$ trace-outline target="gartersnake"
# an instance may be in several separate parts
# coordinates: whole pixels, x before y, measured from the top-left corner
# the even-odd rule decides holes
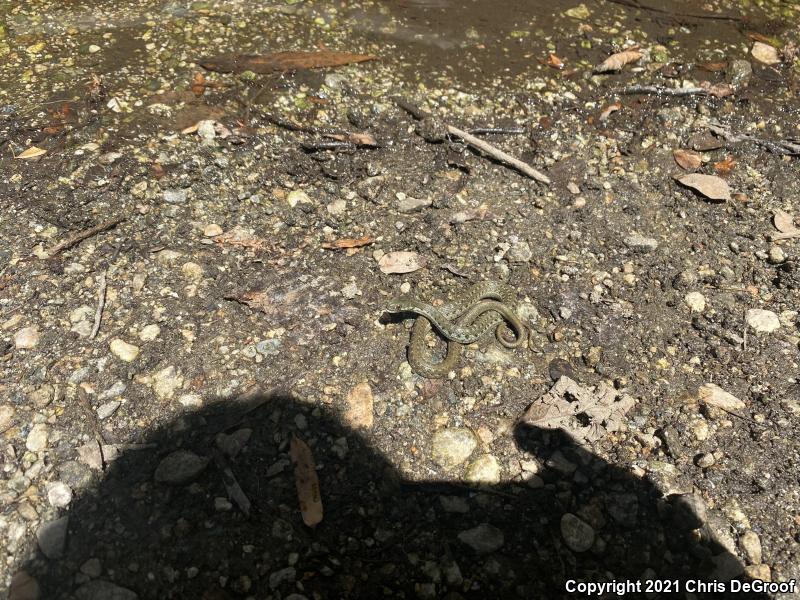
[[[388,313],[415,313],[418,317],[412,328],[408,352],[408,361],[415,373],[433,378],[445,377],[456,365],[460,357],[461,345],[474,343],[494,329],[498,341],[507,348],[519,347],[525,341],[525,327],[514,311],[514,291],[501,283],[489,281],[476,284],[455,301],[444,304],[438,308],[409,296],[400,296],[392,300],[387,308]],[[447,343],[446,357],[440,362],[433,363],[425,348],[425,339],[432,325]],[[502,333],[508,329],[507,324],[513,330],[515,339],[511,340]]]

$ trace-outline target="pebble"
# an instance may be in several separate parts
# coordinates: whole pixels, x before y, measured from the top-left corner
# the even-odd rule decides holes
[[[300,203],[310,203],[311,200],[307,193],[301,190],[292,190],[286,197],[286,201],[290,207],[294,207]]]
[[[80,572],[94,579],[98,577],[102,574],[102,565],[99,559],[93,557],[84,562],[80,567]]]
[[[461,464],[466,461],[478,445],[478,441],[470,429],[463,428],[451,428],[447,429],[441,429],[434,434],[432,442],[432,459],[439,465],[446,469],[451,469]]]
[[[570,513],[566,513],[561,517],[560,527],[562,536],[567,546],[575,552],[584,552],[590,549],[594,543],[595,537],[595,532],[593,528],[575,515]]]
[[[420,199],[407,196],[401,193],[397,193],[398,201],[396,205],[398,212],[404,213],[408,213],[417,211],[432,205],[432,200],[426,199]]]
[[[173,485],[182,485],[190,482],[198,476],[207,466],[209,459],[198,455],[190,451],[184,450],[179,450],[170,454],[161,461],[155,471],[154,477],[157,482]]]
[[[118,381],[109,388],[102,392],[98,396],[98,400],[103,401],[110,400],[118,397],[124,393],[128,386],[122,381]]]
[[[673,518],[675,522],[680,528],[693,530],[702,527],[707,520],[707,508],[702,498],[695,494],[673,494],[667,498],[673,509]]]
[[[110,349],[113,354],[122,360],[128,362],[134,361],[137,357],[140,351],[138,347],[128,343],[118,338],[116,338],[110,342]]]
[[[327,205],[326,209],[328,213],[334,216],[342,215],[347,212],[347,204],[346,200],[342,199],[337,199]]]
[[[440,504],[445,512],[452,513],[465,514],[469,512],[469,506],[467,501],[465,498],[458,496],[446,496],[444,495],[439,497]]]
[[[296,577],[296,569],[293,567],[287,567],[274,572],[269,575],[269,584],[270,588],[274,589],[280,586],[281,584],[289,582],[290,583],[295,581]]]
[[[753,71],[751,63],[749,61],[741,59],[731,61],[727,69],[728,80],[732,86],[737,87],[745,85],[749,82]]]
[[[15,408],[10,405],[0,405],[0,434],[10,428],[14,416],[16,412]]]
[[[756,565],[748,565],[744,570],[746,576],[751,579],[767,582],[771,582],[771,570],[769,566],[765,564],[760,564]]]
[[[197,135],[201,138],[203,145],[212,145],[216,136],[215,123],[213,120],[206,119],[199,122],[198,124]]]
[[[60,481],[47,483],[47,497],[50,504],[54,507],[59,508],[63,508],[69,505],[71,502],[73,495],[72,489],[66,484]]]
[[[479,554],[485,554],[493,552],[499,549],[503,546],[505,541],[503,532],[499,529],[487,523],[483,523],[471,529],[463,531],[458,534],[458,539]]]
[[[36,535],[38,545],[42,553],[49,559],[57,559],[62,557],[66,541],[69,516],[65,516],[58,519],[42,524],[37,530]]]
[[[466,481],[483,484],[496,484],[500,482],[501,476],[500,464],[494,456],[487,454],[479,457],[470,463],[466,470],[464,478]]]
[[[705,383],[699,390],[699,400],[707,405],[725,410],[733,411],[742,409],[746,406],[744,402],[713,383]]]
[[[743,533],[739,539],[739,544],[745,557],[750,564],[757,565],[762,562],[762,548],[759,536],[753,530],[748,530]]]
[[[758,333],[770,333],[780,328],[780,321],[778,315],[772,311],[761,309],[749,309],[746,314],[746,323]]]
[[[685,295],[684,300],[685,304],[689,307],[692,312],[703,312],[706,306],[706,300],[702,293],[698,292],[691,292]]]
[[[221,226],[217,224],[210,224],[205,226],[203,230],[203,235],[210,238],[218,236],[222,234],[223,230]]]
[[[161,330],[158,324],[150,324],[142,328],[142,329],[139,333],[139,339],[146,342],[153,341],[159,337]],[[192,264],[191,262],[186,264]],[[184,269],[186,266],[184,264]]]
[[[571,474],[577,469],[577,465],[566,458],[560,451],[555,451],[550,457],[545,464],[552,469],[562,474],[567,475]]]
[[[40,333],[36,327],[27,327],[19,330],[14,336],[14,344],[16,349],[32,349],[39,343],[40,337]]]
[[[39,452],[43,450],[47,447],[48,435],[47,425],[43,423],[36,423],[31,429],[26,439],[26,448],[32,452]]]
[[[518,263],[529,263],[533,256],[533,252],[528,242],[524,241],[519,241],[512,244],[505,257],[509,262]]]
[[[74,593],[76,600],[138,600],[138,595],[129,589],[118,586],[108,581],[96,579],[84,584],[80,587]]]
[[[103,420],[113,415],[120,406],[122,401],[116,400],[111,401],[103,404],[97,408],[96,413],[99,420]]]
[[[351,389],[346,398],[346,404],[343,416],[345,423],[352,428],[364,428],[369,429],[373,427],[374,417],[374,399],[372,389],[367,381],[358,384]]]
[[[41,590],[37,580],[25,571],[22,570],[15,573],[10,582],[9,587],[9,600],[41,600]]]
[[[698,467],[703,468],[709,468],[715,464],[716,460],[713,453],[703,453],[698,455],[695,459],[695,463]]]
[[[168,189],[163,191],[163,198],[165,202],[173,204],[178,204],[185,203],[187,199],[188,193],[186,189]]]
[[[177,389],[183,385],[184,379],[174,365],[171,365],[153,374],[152,381],[152,386],[154,391],[159,398],[163,400],[171,398]]]
[[[787,256],[784,250],[779,246],[772,246],[769,251],[768,255],[768,259],[770,263],[775,264],[780,264],[786,261]]]
[[[643,236],[639,234],[632,234],[624,239],[624,244],[631,249],[639,252],[646,253],[656,250],[659,244],[656,239]]]
[[[216,497],[214,500],[214,507],[216,511],[221,512],[230,511],[232,508],[232,504],[227,498],[221,497]]]

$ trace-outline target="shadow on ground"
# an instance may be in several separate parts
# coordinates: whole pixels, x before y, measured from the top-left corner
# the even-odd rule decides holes
[[[450,482],[416,483],[403,480],[378,449],[371,447],[335,415],[280,393],[222,402],[183,417],[142,440],[153,447],[127,451],[111,464],[102,480],[72,503],[63,557],[50,560],[37,552],[23,567],[40,582],[43,599],[201,598],[207,600],[242,598],[528,598],[588,597],[566,594],[565,581],[635,581],[645,578],[706,580],[738,563],[701,524],[690,497],[663,498],[654,486],[561,439],[521,425],[514,431],[518,445],[535,455],[550,454],[556,446],[579,467],[573,474],[544,468],[538,490],[524,483],[491,486],[483,489]],[[288,452],[291,435],[296,433],[312,447],[317,463],[325,511],[324,521],[314,530],[302,524]],[[220,468],[211,457],[220,432],[235,433],[244,428],[253,431],[243,449],[229,463],[253,506],[249,519],[228,502]],[[210,459],[206,467],[190,484],[170,485],[154,481],[154,472],[162,459],[180,448]],[[576,514],[597,531],[593,546],[580,553],[566,546],[560,525],[566,513]],[[576,541],[590,532],[576,530]]]

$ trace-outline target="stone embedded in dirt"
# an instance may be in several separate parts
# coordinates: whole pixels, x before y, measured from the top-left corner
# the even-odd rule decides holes
[[[451,469],[456,467],[466,461],[478,445],[478,441],[470,429],[462,428],[449,428],[439,430],[434,434],[432,442],[432,458],[437,464],[446,469]]]
[[[705,383],[699,390],[699,400],[707,405],[724,410],[733,411],[742,409],[746,406],[744,402],[713,383]]]
[[[41,590],[37,580],[24,570],[15,573],[10,582],[8,600],[42,600],[41,595]]]
[[[682,529],[694,530],[703,526],[707,519],[707,508],[705,503],[701,497],[695,494],[673,494],[668,497],[668,501],[674,510],[672,516],[676,525]]]
[[[703,312],[706,306],[706,302],[705,298],[703,294],[699,292],[691,292],[685,295],[684,300],[685,304],[689,307],[692,312]]]
[[[57,559],[62,557],[66,543],[69,516],[65,516],[58,519],[42,524],[39,528],[36,533],[37,542],[40,549],[45,556],[50,559]]]
[[[644,253],[647,253],[656,250],[658,247],[658,241],[653,238],[646,237],[639,234],[632,234],[624,239],[624,243],[632,250]]]
[[[755,41],[750,54],[758,61],[768,65],[774,65],[781,62],[777,48],[769,44],[759,41]]]
[[[47,497],[50,504],[57,508],[63,508],[69,505],[72,499],[73,495],[72,489],[66,484],[60,481],[56,481],[47,484]]]
[[[786,253],[781,247],[776,245],[771,247],[768,254],[768,259],[771,264],[781,264],[786,261],[787,257]]]
[[[285,583],[293,583],[296,579],[296,569],[293,567],[287,567],[269,574],[269,585],[271,589],[275,589]]]
[[[210,238],[218,236],[222,234],[223,230],[221,226],[217,224],[210,224],[205,226],[203,230],[203,235]]]
[[[500,482],[501,478],[501,474],[500,465],[496,457],[488,454],[479,457],[470,463],[467,468],[464,477],[466,481],[479,484],[496,484]]]
[[[124,393],[127,389],[127,385],[122,381],[118,381],[110,387],[99,394],[98,395],[98,401],[105,401],[113,399],[118,397]]]
[[[186,202],[188,195],[187,189],[168,189],[163,191],[163,198],[165,202],[172,204],[181,204]]]
[[[505,257],[509,262],[516,263],[528,263],[533,257],[533,252],[528,241],[518,241],[512,243],[508,251],[505,255]]]
[[[760,564],[762,560],[762,548],[759,536],[753,530],[748,530],[743,533],[739,539],[739,544],[745,557],[750,564]]]
[[[411,197],[401,192],[396,193],[397,200],[396,207],[398,212],[405,213],[415,212],[432,205],[432,200],[428,199],[420,199]]]
[[[695,459],[695,463],[697,467],[704,468],[709,468],[715,464],[716,460],[713,453],[700,453]]]
[[[351,389],[346,398],[346,407],[343,416],[345,423],[352,428],[372,428],[374,419],[373,410],[374,400],[372,390],[368,382],[365,381],[360,383]]]
[[[771,311],[763,309],[749,309],[746,314],[746,323],[758,333],[770,333],[775,331],[780,328],[780,321],[778,315]]]
[[[97,408],[96,413],[99,420],[103,420],[109,417],[114,414],[121,404],[121,401],[117,400],[113,400],[106,403]]]
[[[190,482],[198,476],[206,467],[209,461],[208,458],[199,456],[191,451],[183,450],[179,450],[174,452],[162,459],[155,471],[154,477],[157,482],[173,485],[182,485]]]
[[[80,572],[89,577],[93,579],[99,577],[102,573],[102,565],[99,559],[95,557],[93,557],[84,562],[80,567]]]
[[[311,199],[307,193],[301,190],[292,190],[286,197],[286,202],[290,207],[294,207],[301,203],[311,203]]]
[[[162,400],[171,398],[177,389],[183,385],[184,381],[183,377],[173,364],[152,374],[151,383],[155,394]]]
[[[16,413],[16,409],[10,405],[0,405],[0,433],[4,432],[11,427],[12,422],[13,418]]]
[[[116,338],[110,342],[110,349],[113,354],[122,360],[127,362],[131,362],[135,360],[139,353],[139,349],[137,346],[130,344],[119,338]]]
[[[595,532],[593,528],[575,515],[570,513],[566,513],[561,517],[560,527],[562,536],[567,546],[576,553],[584,552],[590,549],[594,543],[595,539]]]
[[[503,546],[505,541],[503,532],[499,529],[487,523],[483,523],[471,529],[463,531],[458,534],[458,539],[479,554],[487,554],[495,551],[499,549]]]
[[[749,565],[743,570],[746,577],[752,580],[757,580],[767,582],[771,582],[771,570],[769,566],[765,564],[759,564],[757,565]]]
[[[749,61],[740,59],[730,61],[727,70],[728,81],[733,87],[737,87],[747,85],[751,77],[753,72],[751,63]]]
[[[77,589],[74,593],[76,600],[138,600],[138,595],[132,591],[104,580],[98,580],[96,579],[86,583]]]
[[[14,344],[16,349],[32,349],[39,343],[40,337],[40,333],[37,327],[25,327],[14,334]]]
[[[574,473],[577,468],[577,465],[565,457],[563,453],[559,450],[556,450],[546,461],[546,466],[564,475],[568,475]]]
[[[159,337],[161,330],[159,325],[155,324],[149,324],[142,328],[139,334],[139,339],[146,342],[153,341]]]
[[[46,424],[42,423],[36,423],[31,429],[26,439],[26,448],[32,452],[39,452],[43,450],[47,447],[48,437],[48,430]]]

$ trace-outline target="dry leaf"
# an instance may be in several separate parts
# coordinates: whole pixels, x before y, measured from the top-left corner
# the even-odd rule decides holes
[[[364,381],[351,389],[346,398],[346,409],[344,413],[344,418],[346,422],[350,427],[357,428],[362,427],[367,428],[371,428],[373,424],[373,395],[372,390],[368,382]]]
[[[255,236],[252,232],[247,230],[241,226],[237,225],[228,231],[214,238],[215,243],[241,247],[256,251],[263,250],[266,246],[266,241]]]
[[[369,236],[365,236],[360,238],[343,238],[330,243],[324,243],[320,246],[325,249],[346,249],[357,248],[369,245],[375,242],[375,238]]]
[[[621,109],[622,107],[621,103],[616,102],[603,109],[599,116],[599,121],[604,122],[612,113],[617,111]]]
[[[794,218],[788,213],[780,209],[776,209],[774,212],[773,222],[776,229],[782,233],[788,233],[796,231],[797,229],[794,223]]]
[[[677,149],[673,151],[673,156],[677,164],[682,168],[686,170],[695,170],[700,167],[702,160],[701,155],[695,151],[683,149]]]
[[[315,467],[313,455],[308,445],[294,434],[290,442],[290,456],[294,466],[294,476],[301,513],[304,522],[308,527],[313,527],[322,521],[323,513],[319,482]]]
[[[562,59],[553,53],[549,53],[547,59],[538,59],[540,63],[555,69],[563,69],[565,65]]]
[[[201,96],[205,93],[206,87],[206,82],[204,74],[202,72],[198,72],[194,75],[191,86],[191,90],[197,97]]]
[[[427,259],[415,252],[403,251],[385,253],[378,262],[378,266],[383,273],[390,274],[400,274],[413,272],[422,268],[427,264]]]
[[[227,54],[201,59],[199,64],[205,69],[223,73],[251,71],[257,73],[267,73],[300,69],[332,67],[378,59],[373,55],[354,54],[345,52],[327,51],[304,52],[288,51],[259,55],[247,55]]]
[[[181,134],[190,134],[195,133],[198,131],[200,124],[203,121],[199,121],[194,124],[185,128],[180,131]]]
[[[719,174],[724,175],[728,174],[733,168],[736,164],[736,160],[734,159],[732,155],[727,155],[726,158],[721,161],[715,162],[713,165],[714,168]]]
[[[757,60],[765,64],[772,65],[780,63],[780,58],[777,49],[771,45],[760,41],[756,41],[751,50],[751,55]]]
[[[38,157],[44,155],[47,151],[44,149],[39,148],[35,146],[31,146],[19,154],[14,157],[17,159],[30,159]]]
[[[532,404],[521,417],[520,421],[541,429],[554,430],[563,430],[582,444],[594,442],[607,434],[618,430],[623,426],[625,414],[634,406],[635,401],[631,396],[617,391],[602,383],[595,388],[585,387],[563,375],[550,390]]]
[[[695,190],[704,196],[712,200],[723,201],[730,200],[731,196],[730,189],[726,181],[717,176],[700,174],[690,174],[677,179],[680,183]]]
[[[601,73],[621,70],[625,65],[637,61],[642,57],[642,53],[637,50],[632,49],[616,53],[610,56],[594,69],[594,73]]]
[[[729,64],[726,62],[707,62],[703,63],[697,64],[697,67],[703,70],[710,72],[719,72],[725,70]]]
[[[378,143],[375,137],[371,133],[365,132],[360,133],[334,134],[325,135],[329,138],[347,142],[361,146],[376,147]]]

